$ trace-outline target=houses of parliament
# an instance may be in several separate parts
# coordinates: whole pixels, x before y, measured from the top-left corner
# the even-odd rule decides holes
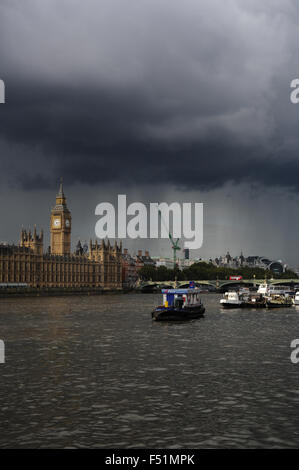
[[[120,289],[122,285],[122,247],[103,240],[99,243],[90,241],[89,246],[85,244],[83,248],[79,240],[74,253],[71,252],[71,237],[72,219],[71,214],[67,206],[62,181],[61,181],[55,204],[51,211],[50,220],[50,247],[44,253],[43,232],[38,233],[35,227],[33,232],[22,229],[19,246],[13,245],[0,244],[0,283],[24,283],[31,287],[38,288],[83,288]]]

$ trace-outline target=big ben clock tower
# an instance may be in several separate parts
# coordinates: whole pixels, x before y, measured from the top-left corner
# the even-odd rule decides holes
[[[71,215],[66,205],[66,198],[64,194],[63,187],[63,182],[61,178],[59,191],[56,197],[56,203],[55,207],[51,211],[51,220],[50,224],[51,240],[51,254],[60,255],[70,255],[71,247]]]

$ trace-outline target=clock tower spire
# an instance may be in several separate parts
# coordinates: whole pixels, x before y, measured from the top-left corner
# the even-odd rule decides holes
[[[66,202],[66,198],[64,194],[63,185],[63,180],[61,177],[59,190],[56,196],[56,205],[52,208],[51,213],[50,231],[51,235],[51,254],[60,255],[70,255],[71,249],[71,214],[67,207]]]

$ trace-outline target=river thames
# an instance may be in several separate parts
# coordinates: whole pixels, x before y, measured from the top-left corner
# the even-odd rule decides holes
[[[6,363],[0,365],[1,380],[0,385],[0,448],[7,448],[241,448],[299,447],[299,365],[290,363],[291,341],[299,336],[299,310],[293,308],[270,311],[258,310],[243,310],[221,311],[219,304],[220,294],[208,294],[201,296],[206,308],[205,318],[187,323],[152,323],[150,312],[162,300],[158,294],[129,294],[121,295],[4,299],[0,299],[0,339],[5,341]]]

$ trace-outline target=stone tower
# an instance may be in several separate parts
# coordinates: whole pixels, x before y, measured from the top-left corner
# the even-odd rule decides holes
[[[71,216],[70,212],[67,207],[66,202],[66,198],[64,194],[63,187],[63,182],[61,178],[59,191],[56,197],[56,204],[51,212],[50,233],[51,231],[51,254],[62,255],[70,255],[71,249]]]
[[[34,226],[34,230],[32,235],[30,228],[28,232],[22,228],[20,240],[20,246],[22,247],[26,247],[32,250],[35,254],[40,255],[44,254],[43,253],[43,230],[41,230],[40,234],[37,234],[36,226]]]

